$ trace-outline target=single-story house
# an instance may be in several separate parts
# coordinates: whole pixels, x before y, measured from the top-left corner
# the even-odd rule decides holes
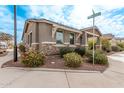
[[[106,33],[108,34],[103,34],[103,38],[105,38],[109,40],[112,46],[115,46],[116,44],[116,40],[114,35],[110,33]]]
[[[114,46],[118,43],[123,42],[124,42],[124,38],[122,37],[115,37],[113,34],[109,33],[107,34],[103,34],[102,37],[108,39],[113,47]]]
[[[117,43],[119,43],[123,42],[124,44],[124,37],[117,37],[115,38]]]
[[[4,32],[0,32],[0,48],[11,48],[12,49],[14,45],[14,37],[10,34]]]
[[[93,37],[93,35],[97,38],[98,41],[98,45],[100,49],[101,47],[100,36],[101,38],[102,34],[96,26],[94,30],[94,35],[93,32],[93,27],[89,27],[82,29],[78,29],[70,27],[69,26],[58,23],[45,19],[27,19],[25,23],[22,38],[22,40],[26,47],[36,49],[45,51],[48,54],[53,54],[57,52],[59,47],[67,47],[65,46],[72,47],[77,47],[79,46],[88,47],[88,38]]]

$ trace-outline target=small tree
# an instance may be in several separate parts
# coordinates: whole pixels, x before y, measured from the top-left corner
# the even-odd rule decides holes
[[[102,45],[102,49],[107,52],[110,52],[111,50],[111,44],[107,38],[101,38]]]
[[[91,51],[93,48],[93,40],[89,40],[88,43],[88,47]],[[94,40],[94,48],[96,45],[96,40]]]
[[[26,49],[23,43],[20,43],[19,46],[20,53],[21,52],[23,53],[26,52]]]

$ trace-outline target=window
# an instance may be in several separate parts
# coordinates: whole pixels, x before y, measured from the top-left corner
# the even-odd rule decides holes
[[[29,43],[29,34],[28,36],[28,45]]]
[[[56,43],[59,44],[63,44],[63,32],[61,31],[57,31],[56,34]]]
[[[80,44],[82,45],[83,44],[82,39],[82,35],[80,38]]]
[[[30,47],[32,43],[32,33],[30,33]]]
[[[32,40],[32,31],[28,36],[28,43],[31,48]]]
[[[69,40],[70,38],[70,44],[74,44],[74,33],[70,33]]]

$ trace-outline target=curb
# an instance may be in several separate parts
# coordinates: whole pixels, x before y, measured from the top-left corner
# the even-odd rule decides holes
[[[64,69],[58,69],[44,68],[28,68],[14,67],[4,67],[7,69],[15,69],[27,71],[43,71],[56,72],[64,72],[77,73],[102,73],[99,71],[94,71],[82,70],[78,70]]]

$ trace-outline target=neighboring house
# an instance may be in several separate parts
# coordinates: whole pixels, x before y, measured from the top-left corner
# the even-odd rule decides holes
[[[112,46],[115,46],[116,45],[116,41],[115,36],[110,33],[106,34],[103,34],[103,38],[105,38],[109,40]]]
[[[8,47],[7,46],[6,42],[2,42],[1,40],[0,45],[0,49],[4,49]]]
[[[123,42],[124,44],[124,37],[117,37],[115,38],[117,43]]]
[[[0,45],[2,48],[5,44],[6,48],[13,48],[13,44],[14,40],[12,35],[10,34],[8,34],[4,32],[0,32]]]
[[[124,38],[122,37],[116,37],[110,33],[106,34],[103,34],[103,37],[108,39],[110,42],[112,46],[116,45],[117,43],[124,42]]]
[[[14,37],[11,38],[11,39],[7,41],[7,45],[9,49],[12,49],[14,46]]]
[[[59,47],[63,47],[67,46],[72,47],[82,46],[86,47],[88,46],[87,41],[88,43],[88,38],[92,37],[93,35],[98,39],[99,43],[98,44],[100,48],[101,46],[100,38],[102,35],[98,28],[96,26],[95,28],[94,35],[93,33],[93,27],[89,27],[84,29],[77,29],[61,24],[48,20],[44,19],[30,19],[25,22],[25,24],[24,29],[22,37],[23,42],[26,46],[26,47],[30,48],[37,49],[45,51],[48,54],[53,54],[57,52]]]

